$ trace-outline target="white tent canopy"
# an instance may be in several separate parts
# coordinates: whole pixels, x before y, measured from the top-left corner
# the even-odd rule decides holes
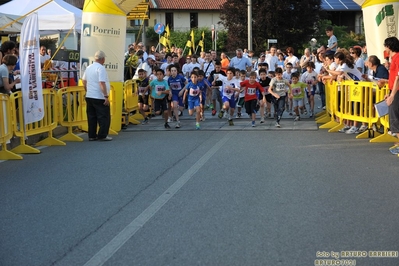
[[[12,1],[2,5],[0,7],[1,12],[4,13],[21,16],[25,15],[30,12],[43,5],[45,5],[37,10],[39,21],[39,31],[66,31],[70,30],[74,26],[75,30],[80,32],[81,28],[82,12],[81,10],[69,4],[62,0],[12,0]]]
[[[19,16],[12,15],[0,13],[0,33],[18,33],[20,32],[22,27],[23,19],[20,20],[16,22],[14,22]],[[7,24],[8,26],[4,28]]]

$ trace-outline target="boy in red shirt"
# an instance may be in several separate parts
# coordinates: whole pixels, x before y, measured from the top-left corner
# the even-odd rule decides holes
[[[266,100],[263,87],[256,81],[257,74],[254,71],[250,73],[249,80],[242,81],[240,84],[241,87],[244,87],[245,97],[245,108],[248,115],[251,116],[252,120],[252,127],[255,127],[256,111],[256,107],[258,103],[258,98],[257,89],[263,96],[262,100],[265,104]]]

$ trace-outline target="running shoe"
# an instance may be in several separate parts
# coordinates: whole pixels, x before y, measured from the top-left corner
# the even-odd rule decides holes
[[[252,127],[256,127],[255,121],[252,121]]]
[[[198,123],[196,123],[196,130],[200,130],[200,124]]]
[[[142,125],[148,124],[149,120],[150,119],[146,118],[142,121]]]
[[[347,130],[344,132],[347,134],[355,134],[358,129],[357,127],[353,126],[351,127]]]
[[[181,121],[177,121],[175,128],[180,128],[181,127],[180,122]]]
[[[216,110],[214,109],[212,109],[212,116],[215,116],[216,114]]]
[[[279,123],[280,122],[275,122],[275,127],[280,128],[281,127]]]
[[[262,117],[260,121],[260,122],[262,125],[265,121],[264,117]]]
[[[294,121],[300,121],[300,116],[296,116],[294,119]]]
[[[165,129],[170,129],[171,128],[168,123],[164,123],[166,124],[164,125]]]
[[[218,115],[219,118],[222,119],[224,114],[224,112],[225,111],[221,110]]]
[[[229,121],[229,126],[234,126],[233,120],[231,118]]]

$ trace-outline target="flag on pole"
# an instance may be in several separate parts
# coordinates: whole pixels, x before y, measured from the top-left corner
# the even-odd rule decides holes
[[[188,53],[188,55],[192,55],[192,43],[189,39],[186,44],[186,48],[187,46],[189,48]]]
[[[168,39],[170,39],[170,31],[168,23],[165,28],[165,37]]]
[[[202,40],[201,38],[198,44],[198,46],[202,47],[201,48],[201,52],[205,51],[204,50],[204,30],[201,35],[202,36]]]
[[[25,19],[21,30],[20,41],[20,63],[22,100],[23,104],[24,122],[25,125],[31,123],[42,120],[44,116],[44,110],[42,89],[41,70],[39,48],[40,48],[39,37],[40,37],[39,32],[38,13],[33,13]]]
[[[191,38],[191,49],[193,53],[195,50],[195,40],[194,31],[192,30],[190,34]]]
[[[163,46],[168,47],[168,41],[166,37],[165,36],[161,36],[160,39],[160,41],[159,41]]]

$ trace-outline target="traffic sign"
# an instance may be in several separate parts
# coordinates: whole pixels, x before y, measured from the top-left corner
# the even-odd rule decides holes
[[[154,27],[154,31],[158,34],[162,34],[164,32],[165,28],[164,24],[160,23],[157,23]]]

